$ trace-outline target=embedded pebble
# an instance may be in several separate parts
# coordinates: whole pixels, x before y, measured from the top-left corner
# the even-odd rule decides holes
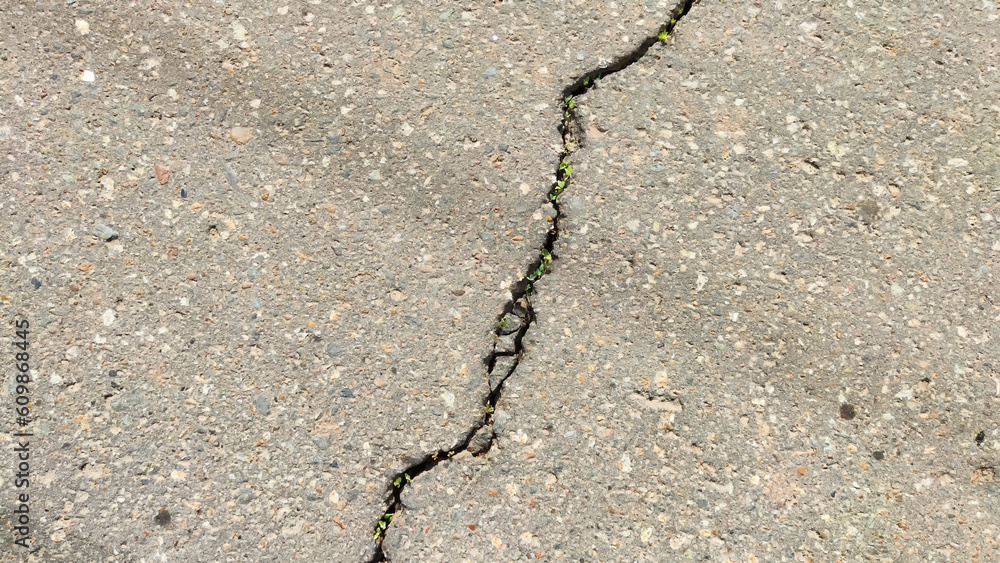
[[[92,231],[93,236],[97,237],[106,242],[117,239],[119,234],[112,228],[103,224],[99,224]]]
[[[157,179],[160,185],[164,185],[168,183],[171,174],[169,169],[164,166],[158,165],[154,168]]]
[[[252,129],[245,127],[235,127],[231,129],[230,137],[236,144],[243,145],[250,141],[253,133]]]
[[[271,411],[271,400],[266,396],[259,396],[255,402],[256,410],[259,415],[265,417],[269,415]]]

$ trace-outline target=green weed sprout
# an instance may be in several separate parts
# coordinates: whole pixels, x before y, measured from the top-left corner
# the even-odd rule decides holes
[[[564,99],[564,118],[570,118],[571,112],[575,107],[575,103],[574,96],[570,95]]]
[[[538,266],[528,277],[529,280],[536,281],[541,278],[547,268],[551,265],[552,259],[551,253],[547,249],[542,249],[541,253],[542,257]]]
[[[394,514],[392,513],[385,513],[380,519],[375,531],[373,535],[373,540],[377,541],[384,533],[388,526],[391,522]]]
[[[668,26],[658,35],[658,40],[665,42],[669,37],[670,32],[674,27],[678,21],[677,18],[681,17],[684,13],[684,9],[683,7],[679,9],[676,17],[672,17],[670,22]]]
[[[411,482],[411,478],[408,473],[404,473],[402,476],[398,476],[393,482],[393,484],[396,488],[400,488],[402,484],[404,478],[407,483]]]
[[[549,197],[550,201],[555,201],[559,196],[565,188],[566,184],[566,180],[558,180],[555,187],[553,191]]]

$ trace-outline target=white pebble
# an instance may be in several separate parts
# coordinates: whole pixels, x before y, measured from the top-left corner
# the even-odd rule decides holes
[[[234,39],[238,41],[245,41],[248,37],[246,28],[242,24],[238,22],[234,22],[232,25]]]

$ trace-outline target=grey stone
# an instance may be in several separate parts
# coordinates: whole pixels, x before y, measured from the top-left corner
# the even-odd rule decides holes
[[[228,163],[223,163],[223,169],[225,178],[228,183],[232,187],[237,187],[239,183],[239,179],[236,173]]]
[[[468,451],[474,455],[480,455],[486,452],[491,447],[492,430],[492,426],[483,426],[472,437],[468,445]]]
[[[324,436],[315,436],[312,440],[316,447],[320,450],[325,450],[329,449],[330,445],[328,438]]]
[[[269,415],[271,411],[271,398],[262,395],[257,398],[255,402],[256,409],[259,416],[265,417]]]
[[[243,505],[249,504],[255,497],[254,492],[248,488],[240,490],[237,494],[236,503]]]
[[[501,334],[497,339],[496,345],[495,349],[497,353],[503,353],[510,354],[515,352],[516,348],[516,334]]]
[[[499,323],[500,335],[508,335],[517,333],[523,326],[523,319],[517,315],[512,313],[504,315]]]
[[[106,242],[114,240],[118,238],[118,233],[112,228],[103,224],[98,224],[92,231],[93,236],[97,237]]]
[[[339,345],[335,343],[330,343],[326,348],[326,352],[329,357],[334,360],[339,360],[346,351]]]

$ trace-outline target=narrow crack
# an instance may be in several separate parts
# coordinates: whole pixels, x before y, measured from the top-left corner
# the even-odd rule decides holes
[[[686,0],[672,12],[670,20],[663,25],[656,35],[648,37],[634,49],[611,63],[585,73],[563,91],[563,115],[559,128],[564,144],[557,168],[556,181],[549,190],[548,199],[555,211],[552,225],[538,256],[528,269],[528,274],[512,288],[510,300],[497,320],[493,350],[485,360],[490,391],[481,408],[483,415],[469,430],[453,449],[440,449],[395,475],[392,481],[393,490],[385,501],[386,510],[373,529],[373,555],[369,562],[376,563],[387,561],[382,545],[391,520],[402,508],[401,496],[410,481],[460,452],[467,451],[476,456],[485,455],[497,439],[492,432],[493,414],[501,398],[505,381],[514,373],[524,353],[523,338],[535,319],[532,302],[533,284],[542,278],[558,257],[552,252],[560,234],[561,211],[559,197],[569,186],[572,174],[570,159],[575,148],[579,128],[575,111],[575,100],[597,85],[601,78],[619,72],[641,59],[651,47],[659,41],[666,41],[676,25],[690,10],[695,0]]]

